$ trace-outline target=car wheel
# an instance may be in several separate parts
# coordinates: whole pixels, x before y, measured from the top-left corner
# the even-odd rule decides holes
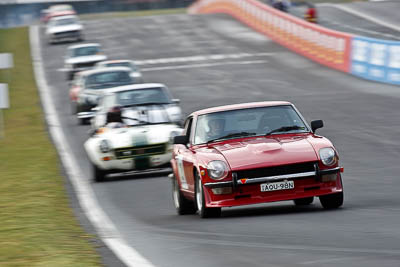
[[[302,198],[293,200],[296,206],[302,206],[309,205],[313,202],[314,198],[315,197],[308,197],[306,198]]]
[[[84,125],[88,124],[87,119],[79,118],[78,117],[78,121],[79,125]]]
[[[175,177],[172,178],[173,194],[173,198],[175,207],[178,214],[178,215],[193,214],[197,211],[195,207],[194,202],[193,202],[189,200],[184,197],[180,190],[179,185],[175,178]]]
[[[97,182],[103,182],[105,179],[105,175],[106,177],[107,172],[98,168],[97,166],[93,164],[93,169],[94,181]]]
[[[209,208],[205,207],[205,199],[204,195],[203,186],[200,178],[197,174],[196,177],[195,195],[196,203],[196,207],[201,218],[218,217],[221,215],[221,208]]]
[[[343,192],[338,192],[340,193],[337,193],[321,196],[319,198],[322,206],[326,209],[335,209],[343,205],[344,200],[344,196]]]
[[[74,115],[78,113],[78,109],[76,103],[72,101],[71,102],[70,106],[71,110],[71,114]]]

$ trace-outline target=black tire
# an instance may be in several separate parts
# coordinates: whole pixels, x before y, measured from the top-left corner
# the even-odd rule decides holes
[[[78,112],[77,106],[76,103],[71,101],[70,108],[71,106],[71,113],[72,115],[76,115]]]
[[[101,182],[105,181],[105,177],[107,173],[106,171],[100,169],[95,165],[93,163],[93,173],[94,181],[97,182]]]
[[[305,197],[307,198],[302,198],[293,200],[296,206],[304,206],[309,205],[313,202],[314,198],[315,197]]]
[[[84,125],[88,124],[87,121],[87,119],[78,118],[78,121],[79,125]]]
[[[221,208],[209,208],[205,207],[204,202],[205,204],[205,199],[204,195],[203,186],[200,178],[197,173],[196,175],[195,196],[195,198],[196,208],[201,218],[221,217]]]
[[[71,81],[73,79],[74,75],[72,72],[68,72],[67,75],[66,79],[67,77],[67,81]]]
[[[181,215],[192,214],[196,213],[196,210],[194,202],[189,200],[184,197],[179,187],[179,185],[175,177],[172,177],[172,194],[175,208],[178,215]]]
[[[344,200],[344,196],[343,192],[338,192],[340,193],[336,193],[322,196],[319,197],[321,205],[326,209],[334,209],[338,208],[343,205]]]

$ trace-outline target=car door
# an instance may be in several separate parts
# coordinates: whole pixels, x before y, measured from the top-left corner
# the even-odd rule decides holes
[[[182,191],[185,191],[190,193],[194,193],[194,177],[193,173],[194,159],[194,154],[191,148],[190,141],[186,146],[184,145],[179,146],[178,152],[174,159],[176,159],[179,176]],[[192,126],[194,118],[190,117],[186,120],[183,135],[187,135],[189,141],[190,139],[193,127]]]

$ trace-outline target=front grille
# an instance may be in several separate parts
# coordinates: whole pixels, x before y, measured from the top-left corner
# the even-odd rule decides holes
[[[307,162],[305,163],[294,164],[286,165],[275,166],[273,167],[261,168],[245,170],[238,171],[236,172],[237,176],[237,179],[248,178],[256,178],[274,176],[292,174],[308,172],[316,171],[314,166],[316,162]]]
[[[77,68],[90,68],[94,66],[97,62],[97,61],[93,62],[88,62],[82,63],[78,63],[74,65],[76,69]]]
[[[117,159],[132,158],[138,157],[141,156],[149,156],[153,155],[164,154],[166,151],[166,144],[156,144],[158,145],[154,145],[135,147],[130,147],[115,149],[115,155]]]
[[[59,37],[60,36],[66,37],[71,36],[77,36],[79,33],[79,31],[75,31],[77,30],[73,31],[68,31],[55,33],[55,36]]]

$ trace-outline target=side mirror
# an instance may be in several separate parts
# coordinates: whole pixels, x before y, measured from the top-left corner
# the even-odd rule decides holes
[[[178,144],[187,145],[188,141],[189,141],[187,136],[185,135],[181,135],[179,136],[175,136],[173,140],[174,145],[175,144]]]
[[[180,102],[180,99],[172,99],[172,103],[177,104],[181,103]]]
[[[312,133],[313,132],[314,134],[316,130],[323,127],[324,125],[322,120],[315,120],[311,122]]]

